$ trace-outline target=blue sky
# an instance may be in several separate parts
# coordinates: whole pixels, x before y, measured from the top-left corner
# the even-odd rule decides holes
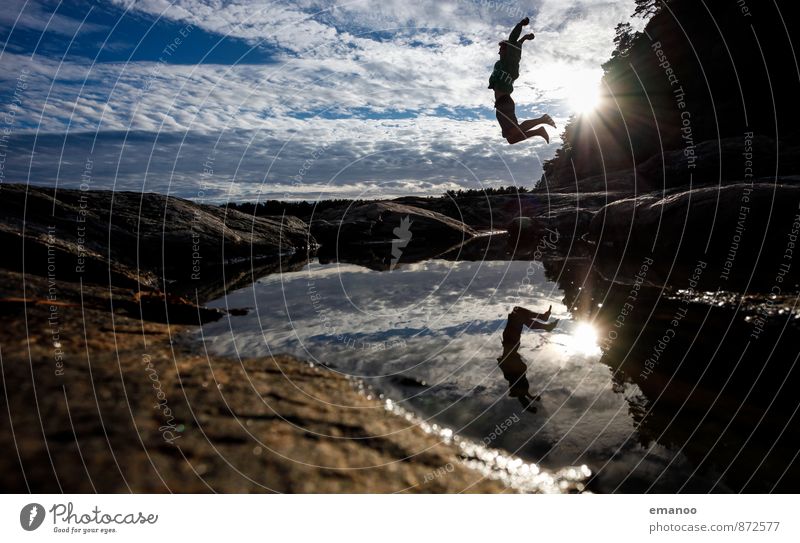
[[[336,2],[318,0],[237,2],[224,0],[138,0],[41,2],[5,0],[0,16],[0,129],[5,135],[0,180],[75,187],[83,180],[92,188],[162,192],[209,202],[274,198],[367,197],[439,194],[449,189],[501,185],[531,185],[541,176],[541,165],[561,143],[556,130],[549,146],[541,140],[508,146],[499,134],[486,81],[497,56],[497,43],[523,15],[528,15],[537,38],[526,45],[514,96],[520,120],[549,111],[561,128],[575,108],[575,96],[599,82],[599,65],[611,55],[614,26],[632,13],[632,1],[540,0],[513,2],[482,0],[363,0]]]

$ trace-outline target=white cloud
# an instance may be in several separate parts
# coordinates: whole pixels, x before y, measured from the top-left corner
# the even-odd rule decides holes
[[[392,154],[414,164],[401,165],[369,159],[360,162],[346,174],[353,187],[379,178],[403,183],[428,182],[437,187],[463,178],[462,174],[423,166],[457,158],[465,162],[491,155],[498,146],[512,163],[527,156],[527,167],[515,164],[511,171],[526,172],[520,180],[479,167],[487,181],[526,184],[541,174],[535,151],[548,152],[542,141],[507,147],[493,118],[491,91],[486,88],[498,41],[525,11],[531,14],[537,40],[526,45],[515,97],[520,119],[550,111],[561,127],[566,122],[568,89],[599,77],[598,65],[609,56],[614,25],[632,11],[631,1],[609,3],[587,0],[566,3],[550,0],[518,4],[463,0],[456,2],[355,1],[338,4],[317,1],[245,3],[195,0],[114,2],[157,18],[161,16],[212,31],[278,47],[274,65],[180,65],[145,62],[89,64],[82,60],[59,61],[4,53],[0,84],[9,89],[22,67],[31,71],[17,123],[17,133],[25,128],[42,133],[129,131],[188,133],[207,136],[234,133],[244,156],[251,152],[245,132],[274,154],[290,139],[289,149],[302,149],[297,159],[322,140],[336,143],[336,149],[352,161],[383,148],[400,149]],[[169,138],[174,160],[179,143]],[[249,169],[246,182],[258,182]]]
[[[41,31],[48,31],[70,36],[76,33],[79,29],[83,32],[94,32],[102,29],[94,24],[84,23],[81,27],[81,21],[47,9],[35,1],[27,0],[3,0],[3,7],[0,11],[0,27],[9,28],[13,27]]]

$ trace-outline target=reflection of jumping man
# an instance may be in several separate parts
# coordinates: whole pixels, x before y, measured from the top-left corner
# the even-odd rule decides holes
[[[509,385],[509,396],[517,399],[526,411],[536,413],[534,402],[539,401],[541,397],[532,395],[526,373],[528,367],[518,352],[523,326],[533,329],[542,329],[550,332],[557,326],[558,319],[550,323],[538,322],[550,320],[551,307],[544,313],[538,314],[521,307],[514,307],[508,318],[506,326],[503,332],[503,354],[497,360],[502,372]]]
[[[495,63],[489,82],[489,88],[494,90],[496,115],[502,130],[502,134],[510,145],[534,136],[539,136],[549,143],[549,137],[544,127],[534,128],[539,125],[545,124],[555,127],[555,123],[549,115],[545,113],[541,118],[518,122],[515,111],[515,104],[511,96],[513,90],[513,83],[519,76],[519,65],[521,57],[522,46],[525,41],[534,39],[534,34],[530,33],[520,38],[522,27],[529,23],[527,16],[515,26],[508,39],[500,42],[499,47],[500,60]]]

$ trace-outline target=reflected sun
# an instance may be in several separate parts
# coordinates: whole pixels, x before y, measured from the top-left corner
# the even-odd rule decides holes
[[[570,332],[565,341],[566,346],[570,351],[586,355],[595,355],[600,354],[601,350],[598,343],[598,333],[595,327],[591,323],[581,322]]]

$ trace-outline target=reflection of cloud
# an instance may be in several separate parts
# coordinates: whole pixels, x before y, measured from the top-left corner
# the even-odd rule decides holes
[[[467,434],[479,440],[520,407],[517,401],[508,398],[508,385],[496,359],[503,353],[500,335],[513,304],[545,309],[551,302],[557,314],[563,293],[537,268],[520,300],[518,289],[528,270],[527,262],[450,262],[434,260],[389,272],[368,271],[349,265],[313,265],[307,270],[274,276],[253,286],[230,293],[226,300],[218,300],[215,305],[260,307],[260,311],[203,326],[210,352],[226,354],[237,352],[256,357],[286,352],[333,367],[338,371],[362,377],[400,403],[409,405],[459,431],[468,423]],[[539,415],[525,414],[499,445],[509,449],[546,447],[549,462],[568,464],[595,450],[600,455],[624,442],[633,430],[624,397],[612,390],[609,367],[596,363],[598,356],[574,355],[559,344],[559,334],[525,330],[519,352],[525,363],[532,393],[542,395]],[[426,386],[403,385],[403,376]],[[573,325],[568,320],[560,335],[570,334]]]
[[[527,302],[545,306],[552,302],[554,284],[545,281],[541,269],[533,279],[539,286],[534,293],[527,289],[518,290],[529,269],[526,262],[462,262],[428,261],[387,273],[374,272],[350,265],[312,265],[308,270],[270,276],[252,286],[229,294],[226,299],[217,301],[215,305],[234,307],[263,307],[262,311],[231,319],[236,338],[226,335],[227,323],[209,324],[205,335],[215,338],[215,350],[233,352],[232,340],[246,342],[248,350],[255,347],[261,355],[268,355],[267,344],[272,349],[297,348],[300,343],[310,342],[311,354],[324,359],[333,350],[339,363],[346,342],[340,336],[367,343],[398,341],[423,344],[429,354],[432,343],[444,348],[449,356],[462,351],[467,358],[474,355],[474,346],[464,346],[463,342],[491,342],[491,350],[495,349],[496,335],[503,328],[509,308],[520,302],[517,294],[524,293]],[[404,348],[395,358],[407,357]],[[277,308],[275,300],[285,300]]]

